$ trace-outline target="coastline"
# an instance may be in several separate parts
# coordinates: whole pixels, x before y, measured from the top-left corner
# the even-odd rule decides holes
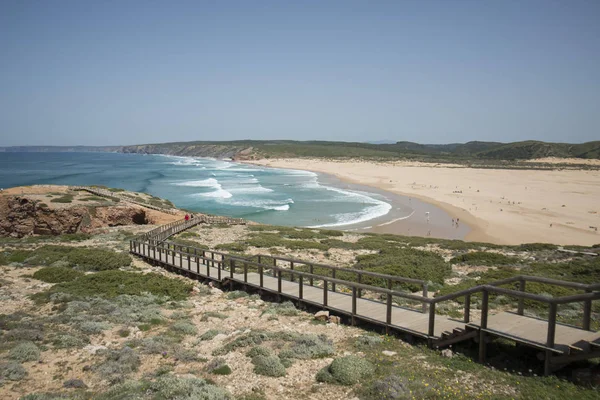
[[[415,198],[439,208],[468,225],[471,229],[464,240],[504,244],[516,244],[538,242],[551,243],[559,245],[592,245],[600,242],[600,206],[594,199],[600,199],[600,172],[585,170],[527,170],[521,171],[468,168],[461,166],[406,162],[376,162],[359,160],[282,159],[242,160],[241,162],[269,167],[299,169],[330,174],[345,182],[367,186],[399,195]]]

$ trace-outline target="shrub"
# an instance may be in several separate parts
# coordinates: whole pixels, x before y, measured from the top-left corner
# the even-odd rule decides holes
[[[49,201],[51,202],[56,203],[71,203],[73,200],[73,195],[69,194],[66,194],[62,196],[57,198],[53,198]]]
[[[23,366],[17,363],[13,362],[7,363],[0,363],[0,382],[3,380],[18,381],[22,380],[27,374],[27,372]]]
[[[276,356],[268,356],[258,355],[252,358],[252,362],[254,365],[254,373],[261,375],[275,377],[280,377],[285,375],[285,368],[280,359]]]
[[[141,387],[141,393],[146,385],[152,399],[171,399],[230,400],[231,396],[223,389],[211,384],[204,380],[196,378],[182,378],[169,375],[165,375],[160,377],[155,381]],[[130,398],[128,397],[119,397],[122,398]]]
[[[263,313],[263,315],[266,314],[285,316],[295,316],[299,314],[299,311],[296,309],[294,304],[290,301],[287,301],[283,303],[275,303],[270,305]]]
[[[78,328],[83,332],[89,334],[99,334],[106,330],[111,328],[111,324],[104,322],[88,321],[84,321],[79,324]]]
[[[273,351],[269,348],[262,346],[255,346],[250,350],[248,351],[247,356],[251,358],[261,355],[262,356],[271,356],[273,355]]]
[[[216,246],[216,250],[230,251],[235,252],[243,252],[247,250],[248,246],[247,244],[240,242],[234,242],[230,243],[220,244]]]
[[[344,236],[344,233],[342,231],[334,230],[326,230],[322,229],[318,232],[322,235],[332,237],[340,237]]]
[[[44,267],[33,274],[34,278],[42,281],[51,283],[70,282],[84,276],[84,273],[71,269],[73,268],[57,267]]]
[[[546,243],[525,243],[527,244],[522,244],[516,247],[518,250],[525,251],[538,251],[551,250],[555,250],[559,247],[557,245]]]
[[[80,389],[87,388],[87,385],[80,379],[69,379],[63,383],[63,387],[68,388],[73,388]]]
[[[224,319],[228,318],[228,315],[222,313],[209,311],[204,313],[202,319],[201,317],[201,321],[206,321],[210,318],[213,318]]]
[[[174,332],[186,335],[193,335],[197,334],[197,330],[196,326],[192,323],[188,321],[178,321],[171,325],[170,329]]]
[[[53,338],[52,343],[55,348],[66,348],[79,347],[83,347],[89,343],[89,341],[87,338],[79,337],[68,334],[58,334]]]
[[[9,354],[9,358],[20,362],[31,361],[37,361],[40,356],[40,351],[38,347],[32,342],[23,342],[12,348]]]
[[[125,375],[137,371],[141,363],[139,355],[134,350],[126,346],[118,350],[110,350],[106,351],[106,358],[102,363],[95,365],[93,369],[95,370],[105,379],[113,380],[114,376],[120,379]]]
[[[227,365],[225,360],[222,358],[216,358],[212,360],[204,367],[207,372],[219,375],[228,375],[232,373],[231,368]]]
[[[96,271],[115,269],[131,265],[131,257],[125,253],[119,253],[108,249],[79,247],[75,248],[66,246],[54,245],[46,245],[31,251],[23,250],[11,252],[10,261],[17,262],[27,262],[28,264],[43,265],[51,265],[58,261],[65,261],[64,267],[78,267],[83,270]]]
[[[505,255],[496,253],[484,252],[470,252],[458,256],[451,259],[449,263],[463,263],[471,265],[487,265],[491,266],[496,265],[510,265],[517,264],[521,261],[517,258],[513,257],[509,257]]]
[[[137,273],[114,270],[115,271],[104,271],[84,276],[76,281],[60,283],[56,285],[47,291],[33,297],[39,300],[46,300],[51,294],[58,293],[65,293],[77,298],[91,297],[96,296],[111,298],[123,295],[134,295],[139,296],[148,293],[158,296],[163,296],[175,300],[182,300],[188,297],[193,284],[177,279],[169,278],[156,273],[141,274]]]
[[[210,329],[201,335],[199,338],[200,341],[207,341],[211,340],[215,337],[220,333],[220,331],[216,329]]]
[[[357,338],[356,339],[354,344],[358,349],[362,349],[371,347],[371,346],[379,344],[383,342],[382,338],[378,336],[368,335],[362,335]]]
[[[188,349],[181,346],[176,346],[173,351],[173,357],[182,362],[192,362],[199,361],[200,359],[197,352],[191,349]]]
[[[408,278],[419,279],[436,283],[443,284],[445,278],[449,277],[451,273],[451,266],[445,262],[441,256],[430,252],[418,250],[410,248],[389,248],[382,250],[376,254],[361,255],[356,258],[358,262],[355,268],[379,273],[399,276]],[[363,283],[371,285],[383,286],[387,283],[382,279],[363,276]],[[355,274],[349,279],[356,279]]]
[[[353,385],[357,383],[361,380],[370,377],[374,372],[375,368],[369,361],[353,355],[335,359],[329,366],[325,367],[318,372],[316,376],[317,381],[345,385]]]
[[[305,335],[300,335],[294,339],[289,349],[282,351],[279,356],[282,358],[295,359],[308,359],[326,357],[334,354],[335,352],[332,341],[328,339],[326,335],[318,335],[309,334]]]
[[[411,390],[406,380],[398,375],[392,375],[376,381],[367,389],[367,393],[366,395],[367,399],[380,400],[395,400],[413,398]],[[424,391],[424,388],[420,389]]]
[[[237,290],[228,293],[227,296],[228,299],[235,299],[247,297],[249,296],[247,292]]]

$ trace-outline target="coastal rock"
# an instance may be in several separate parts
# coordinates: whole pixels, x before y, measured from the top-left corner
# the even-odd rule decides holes
[[[337,316],[330,316],[328,320],[329,323],[336,324],[340,324],[341,322],[341,318]]]

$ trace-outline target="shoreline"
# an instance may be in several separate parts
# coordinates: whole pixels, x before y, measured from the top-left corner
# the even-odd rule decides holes
[[[236,162],[279,168],[300,169],[332,175],[345,182],[362,185],[395,194],[414,198],[441,209],[468,225],[472,229],[463,240],[506,245],[538,242],[562,245],[592,245],[600,242],[600,206],[594,199],[600,198],[600,171],[581,170],[515,171],[483,169],[410,162],[378,162],[359,160],[291,159],[236,160]]]

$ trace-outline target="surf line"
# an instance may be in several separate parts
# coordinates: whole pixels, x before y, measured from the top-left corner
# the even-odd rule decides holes
[[[407,216],[398,218],[378,225],[376,226],[383,226],[391,224],[395,222],[409,218],[415,213],[414,209],[411,214]]]

